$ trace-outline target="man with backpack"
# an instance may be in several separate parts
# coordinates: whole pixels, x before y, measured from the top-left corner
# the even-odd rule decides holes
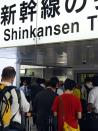
[[[23,124],[22,121],[22,114],[29,112],[30,106],[30,105],[27,100],[23,91],[19,89],[15,90],[17,91],[19,106],[19,108],[17,112],[14,116],[12,120],[11,119],[10,127],[10,131],[24,131],[24,127],[22,126],[26,126],[21,124]]]
[[[17,94],[15,88],[17,87],[13,86],[13,83],[15,78],[16,72],[14,68],[10,66],[7,67],[5,67],[2,72],[0,86],[0,131],[9,131],[9,125],[12,118],[16,113],[18,111],[19,107]]]

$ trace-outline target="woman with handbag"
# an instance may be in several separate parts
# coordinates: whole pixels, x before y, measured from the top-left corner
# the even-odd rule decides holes
[[[66,81],[65,79],[64,85],[65,91],[63,95],[59,96],[56,97],[53,104],[52,109],[53,112],[55,117],[57,117],[58,121],[58,131],[79,131],[79,128],[78,119],[81,119],[81,115],[82,109],[81,103],[79,98],[73,95],[73,89],[76,85],[75,81],[68,79]]]

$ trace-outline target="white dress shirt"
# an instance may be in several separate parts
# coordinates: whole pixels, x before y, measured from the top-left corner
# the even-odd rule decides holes
[[[97,113],[98,113],[98,87],[94,87],[90,92],[88,98],[88,103],[91,103],[94,108],[94,112]]]
[[[20,89],[21,101],[20,99],[21,103],[21,107],[23,112],[28,112],[30,108],[30,105],[27,100],[25,96],[23,91],[21,90]],[[18,111],[13,119],[13,121],[15,121],[21,124],[21,115],[19,109]]]

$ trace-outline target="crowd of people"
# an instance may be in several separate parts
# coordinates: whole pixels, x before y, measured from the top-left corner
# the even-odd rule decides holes
[[[67,78],[64,82],[60,81],[59,80],[57,77],[51,77],[49,81],[45,81],[45,79],[39,78],[35,78],[32,83],[28,88],[31,90],[31,94],[30,98],[32,102],[32,106],[33,122],[37,127],[37,130],[40,131],[63,131],[63,127],[64,121],[71,127],[75,129],[83,131],[98,131],[97,123],[98,121],[97,116],[98,118],[98,113],[96,108],[98,108],[97,103],[98,105],[97,90],[98,76],[91,77],[93,78],[87,77],[85,78],[84,83],[77,83],[73,80]],[[80,129],[78,128],[80,125]]]
[[[85,78],[84,82],[81,86],[81,83],[76,83],[75,81],[68,78],[63,82],[59,80],[56,76],[51,77],[48,81],[42,78],[33,78],[32,82],[28,85],[26,79],[23,81],[23,85],[18,88],[16,86],[12,86],[15,78],[16,72],[14,68],[9,66],[10,67],[5,67],[2,72],[0,86],[0,98],[3,97],[3,99],[0,103],[0,131],[25,131],[25,124],[23,127],[23,123],[22,119],[25,119],[26,116],[31,117],[32,115],[33,119],[33,124],[36,125],[37,131],[63,131],[63,130],[67,131],[71,130],[72,131],[98,131],[97,123],[98,121],[98,97],[97,93],[98,87],[98,76],[95,76],[91,78],[89,77]],[[7,114],[9,113],[4,108],[6,107],[10,107],[9,109],[11,113]],[[4,119],[5,113],[6,111],[6,119]],[[6,103],[9,99],[10,98],[9,102]],[[10,105],[12,106],[8,106],[8,103]]]

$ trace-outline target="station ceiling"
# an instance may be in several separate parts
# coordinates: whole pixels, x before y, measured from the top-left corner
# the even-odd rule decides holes
[[[1,48],[0,51],[0,58],[3,58],[12,59],[16,58],[18,63],[22,64],[21,65],[25,64],[26,65],[40,65],[49,66],[70,67],[98,67],[98,40],[94,39],[94,40],[77,41],[71,42],[67,42],[47,44],[38,45],[30,46],[19,47],[7,48]]]

